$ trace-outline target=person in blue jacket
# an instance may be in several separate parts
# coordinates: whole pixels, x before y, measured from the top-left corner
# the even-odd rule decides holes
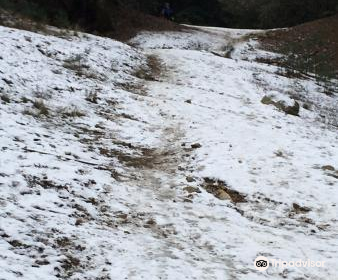
[[[171,7],[170,3],[165,3],[163,8],[161,12],[162,16],[168,20],[172,20],[173,14],[173,9]]]

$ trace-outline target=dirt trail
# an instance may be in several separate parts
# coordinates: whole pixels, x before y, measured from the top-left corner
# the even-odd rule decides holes
[[[183,150],[180,144],[185,134],[181,129],[179,123],[173,122],[171,126],[153,128],[162,131],[162,137],[161,139],[162,145],[151,150],[143,155],[142,164],[137,166],[135,174],[136,184],[149,189],[154,192],[156,199],[164,201],[169,199],[170,200],[176,199],[177,194],[176,193],[175,188],[177,188],[176,184],[174,183],[180,175],[179,173],[178,167],[186,164]]]
[[[163,83],[169,74],[168,70],[162,64],[159,57],[150,53],[146,62],[145,69],[138,70],[137,75],[141,78],[142,84],[140,86],[144,91],[145,96],[140,97],[151,108],[158,113],[157,117],[160,121],[160,124],[151,126],[149,130],[157,132],[160,136],[160,145],[143,148],[140,156],[136,157],[129,157],[121,158],[126,166],[130,167],[130,173],[125,176],[123,181],[130,185],[138,186],[141,192],[146,192],[149,197],[157,203],[162,213],[170,213],[173,205],[178,201],[184,201],[183,190],[186,185],[185,178],[185,174],[192,151],[186,149],[183,144],[186,133],[183,128],[182,121],[175,116],[172,116],[169,111],[161,107],[161,103],[165,102],[168,97],[165,92],[158,93],[157,98],[147,98],[147,92],[151,94],[151,88],[153,84]],[[140,200],[133,212],[145,212],[150,206],[146,203]],[[154,211],[146,215],[151,219],[160,212]],[[163,232],[158,231],[162,236]]]
[[[149,108],[156,107],[160,108],[158,118],[161,119],[161,124],[150,128],[154,131],[160,132],[161,145],[150,149],[144,152],[140,159],[140,164],[136,165],[135,177],[137,184],[145,187],[151,189],[159,200],[176,199],[177,180],[182,175],[180,170],[186,170],[188,156],[189,156],[182,145],[183,140],[185,136],[185,132],[182,128],[181,120],[177,119],[168,112],[162,110],[160,103],[164,102],[169,97],[163,92],[157,94],[156,100],[148,101]],[[141,86],[146,92],[151,90],[152,84],[163,83],[170,74],[158,56],[150,52],[147,55],[146,67],[136,73],[142,79],[143,83]]]

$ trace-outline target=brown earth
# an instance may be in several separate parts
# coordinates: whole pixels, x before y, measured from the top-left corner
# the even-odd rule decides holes
[[[287,55],[287,58],[281,62],[282,66],[288,66],[302,72],[309,72],[333,78],[338,78],[338,15],[334,16],[304,24],[291,28],[269,31],[259,37],[259,39],[264,49],[275,52]]]
[[[120,40],[127,40],[133,37],[141,31],[181,31],[184,29],[188,29],[188,27],[183,27],[173,22],[167,20],[163,18],[153,16],[141,13],[137,11],[122,11],[120,17],[118,21],[118,27],[114,33],[109,35]]]
[[[141,31],[181,31],[189,28],[180,25],[162,18],[149,15],[136,11],[125,11],[121,10],[118,14],[117,18],[115,19],[115,29],[109,32],[100,33],[90,30],[86,30],[80,26],[69,26],[69,29],[86,32],[113,38],[122,41],[127,41]],[[20,14],[2,9],[0,9],[0,25],[21,29],[36,32],[42,31],[43,32],[50,32],[46,26],[47,22],[38,22],[23,16]]]

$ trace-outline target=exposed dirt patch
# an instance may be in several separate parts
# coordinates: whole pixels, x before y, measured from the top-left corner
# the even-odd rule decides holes
[[[148,81],[158,81],[163,71],[163,64],[157,56],[153,55],[149,55],[147,58],[146,64],[144,65],[139,69],[135,72],[135,76],[140,79],[142,79]]]
[[[280,101],[275,101],[270,97],[265,95],[261,101],[264,105],[272,105],[274,106],[278,109],[286,113],[287,114],[295,116],[299,116],[300,106],[300,104],[296,101],[294,101],[294,105],[293,106],[289,106],[284,103],[286,102]]]
[[[21,242],[22,241],[16,240],[10,240],[12,241],[7,241],[12,247],[27,248],[31,247],[30,246]]]
[[[165,68],[162,62],[157,55],[148,55],[144,64],[143,64],[131,74],[139,79],[131,81],[124,82],[117,84],[117,85],[124,90],[137,95],[146,96],[148,91],[147,86],[147,82],[159,81],[164,74]]]
[[[327,171],[335,171],[335,168],[333,166],[329,165],[324,165],[326,166],[322,166],[322,170]]]
[[[291,210],[297,214],[304,214],[309,212],[312,210],[308,207],[298,205],[300,204],[294,203],[293,203],[292,207],[293,209]]]
[[[158,159],[161,155],[157,153],[156,149],[143,149],[141,155],[134,155],[122,154],[118,155],[118,158],[120,162],[124,163],[127,167],[140,168],[148,168],[146,169],[153,168],[158,163]]]
[[[41,187],[45,189],[65,190],[68,190],[69,186],[67,185],[61,185],[54,182],[46,177],[42,178],[36,177],[38,176],[24,175],[28,185],[28,187],[33,189],[40,186]]]
[[[334,166],[330,165],[326,165],[321,167],[318,165],[314,166],[315,169],[320,169],[324,172],[325,172],[326,175],[333,178],[338,179],[338,171]]]
[[[264,48],[268,50],[286,55],[285,59],[278,59],[269,62],[285,67],[298,70],[301,72],[308,72],[315,73],[321,76],[337,77],[338,71],[338,15],[328,18],[319,20],[301,25],[291,28],[280,30],[274,30],[258,36],[259,40]]]
[[[246,196],[237,191],[230,188],[224,181],[216,179],[208,178],[204,178],[204,182],[201,186],[208,192],[212,194],[219,199],[224,200],[229,200],[235,204],[239,203],[243,203],[247,202],[246,197]]]
[[[65,259],[61,262],[61,266],[63,270],[63,275],[56,275],[59,276],[61,278],[66,279],[71,276],[77,271],[79,271],[81,262],[80,259],[77,258],[71,255],[67,255]]]
[[[188,186],[184,188],[184,191],[188,192],[190,194],[197,193],[201,193],[200,189],[196,187]]]

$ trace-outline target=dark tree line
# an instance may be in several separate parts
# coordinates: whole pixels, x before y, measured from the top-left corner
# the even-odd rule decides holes
[[[17,11],[38,20],[42,20],[55,25],[60,26],[78,25],[91,31],[95,30],[99,32],[103,32],[115,30],[122,26],[118,22],[135,21],[136,25],[138,11],[146,14],[159,15],[161,7],[165,1],[170,2],[175,11],[175,21],[185,23],[224,26],[228,27],[251,28],[266,28],[285,27],[290,26],[337,13],[338,9],[338,0],[223,0],[131,0],[0,0],[0,7]]]
[[[298,1],[290,0],[220,0],[225,4],[224,8],[234,16],[234,24],[240,27],[268,28],[285,27],[293,26],[302,23],[335,14],[338,10],[338,0],[296,0]]]

